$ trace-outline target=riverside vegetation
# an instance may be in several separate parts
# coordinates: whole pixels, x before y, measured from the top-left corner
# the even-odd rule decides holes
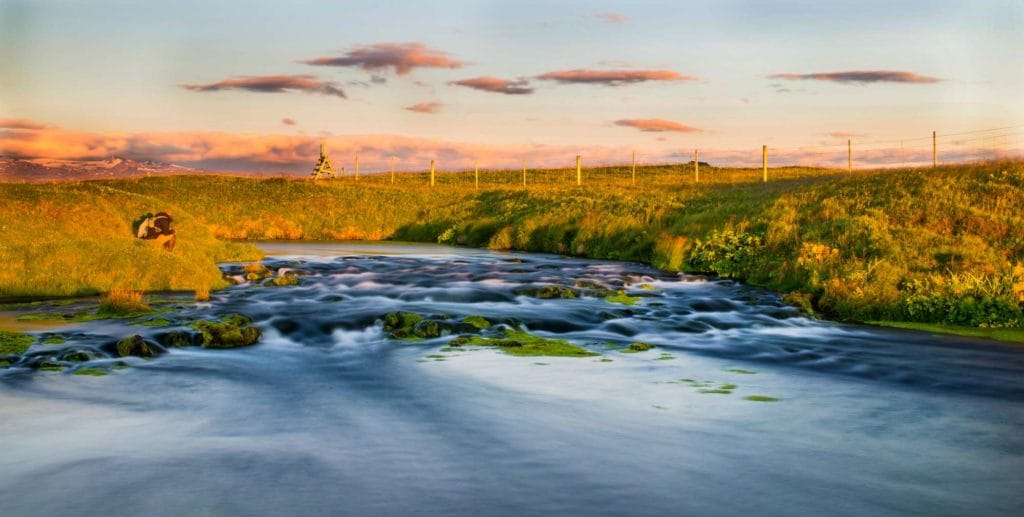
[[[529,171],[525,189],[520,171],[482,171],[479,190],[473,187],[473,172],[438,174],[438,186],[431,188],[425,174],[399,174],[394,185],[386,175],[315,182],[298,179],[215,176],[185,176],[47,184],[0,184],[0,297],[79,295],[113,290],[194,290],[201,293],[227,285],[216,262],[259,260],[259,250],[236,240],[279,239],[394,239],[647,262],[664,270],[719,274],[782,292],[787,300],[812,313],[843,320],[886,322],[1024,341],[1024,162],[998,162],[919,169],[847,171],[797,167],[771,169],[769,183],[760,182],[760,169],[701,168],[701,181],[696,183],[689,165],[641,167],[634,185],[628,167],[585,169],[583,189],[575,186],[575,169]],[[130,224],[138,215],[155,210],[171,211],[179,232],[178,246],[172,254],[133,237]]]

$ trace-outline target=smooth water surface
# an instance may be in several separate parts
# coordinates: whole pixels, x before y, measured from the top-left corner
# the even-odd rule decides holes
[[[0,372],[0,515],[890,515],[1019,515],[1024,505],[1024,349],[984,341],[830,323],[804,318],[774,295],[725,280],[665,274],[643,265],[415,245],[266,243],[269,267],[309,271],[294,288],[238,285],[199,305],[181,298],[165,316],[177,324],[237,312],[250,315],[265,333],[260,345],[232,350],[181,348],[99,378],[13,367]],[[379,318],[394,310],[451,316],[482,315],[494,321],[521,321],[532,333],[569,340],[602,355],[584,358],[514,357],[493,349],[440,351],[453,336],[410,342],[387,338]],[[98,346],[132,334],[154,335],[167,329],[98,320],[63,330],[70,346]],[[587,280],[643,298],[634,306],[615,304],[602,298],[540,299],[518,293],[545,285],[572,286]],[[648,352],[624,353],[622,348],[639,341],[657,345]],[[780,399],[773,403],[746,400],[754,395]],[[226,272],[240,274],[238,265],[224,265]]]

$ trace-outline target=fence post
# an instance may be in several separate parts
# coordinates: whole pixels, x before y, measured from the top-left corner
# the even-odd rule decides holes
[[[633,150],[632,155],[632,182],[635,186],[636,176],[636,152],[637,151]]]
[[[848,138],[848,172],[852,172],[852,140]]]
[[[522,180],[523,186],[525,189],[526,185],[526,161],[524,158],[523,162],[522,175]]]
[[[432,188],[435,184],[435,160],[432,159],[430,163],[430,185]]]
[[[582,186],[581,163],[581,155],[576,155],[576,166],[577,186]]]
[[[762,155],[763,177],[763,182],[767,183],[768,179],[768,156],[767,145],[762,145]]]
[[[694,167],[695,179],[695,183],[699,183],[699,154],[697,149],[695,149],[694,154]]]
[[[479,189],[479,177],[478,160],[475,160],[475,170],[474,168],[475,174],[474,176],[475,180],[475,189]]]
[[[359,175],[359,157],[360,156],[356,155],[355,160],[355,177],[358,181]]]
[[[392,155],[391,160],[391,184],[394,184],[395,180],[395,159]]]
[[[933,143],[933,168],[937,167],[937,142],[936,131],[933,131],[932,137]]]

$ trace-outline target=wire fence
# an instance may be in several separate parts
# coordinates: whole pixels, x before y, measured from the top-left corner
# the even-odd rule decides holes
[[[930,135],[888,140],[862,140],[852,136],[835,136],[832,141],[801,147],[783,147],[763,146],[759,149],[743,150],[699,149],[659,154],[649,157],[634,150],[621,161],[608,160],[588,162],[586,154],[567,156],[564,163],[576,166],[532,168],[525,159],[520,167],[487,168],[479,165],[447,169],[438,160],[430,160],[429,168],[411,171],[396,169],[395,159],[390,160],[390,170],[360,173],[357,155],[354,168],[350,167],[337,180],[404,185],[496,187],[563,186],[582,186],[597,182],[655,185],[683,181],[716,183],[760,180],[767,181],[805,176],[813,172],[836,173],[873,169],[922,167],[997,160],[1024,159],[1024,124],[949,133],[934,132]]]

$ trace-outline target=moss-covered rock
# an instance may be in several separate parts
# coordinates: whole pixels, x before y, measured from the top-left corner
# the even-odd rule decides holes
[[[163,346],[177,348],[186,347],[196,345],[201,343],[201,334],[180,330],[161,333],[156,336],[156,340]]]
[[[647,351],[653,349],[654,345],[642,342],[635,342],[630,344],[626,350],[623,350],[623,352],[633,352],[631,353]]]
[[[384,331],[389,332],[394,338],[407,338],[413,336],[413,327],[424,320],[424,317],[414,313],[399,311],[386,313],[382,318]]]
[[[252,345],[259,341],[262,335],[261,330],[251,325],[251,319],[239,313],[224,317],[219,321],[199,320],[190,326],[201,333],[200,345],[206,348],[237,348]]]
[[[627,295],[624,290],[620,290],[614,294],[609,295],[605,297],[605,300],[612,303],[616,303],[626,305],[635,305],[641,298],[639,297]]]
[[[476,315],[472,315],[466,317],[462,319],[462,322],[470,325],[478,329],[482,330],[491,327],[491,322],[482,316]]]
[[[532,334],[522,329],[516,329],[506,328],[504,337],[487,337],[467,335],[458,336],[449,342],[449,346],[469,346],[497,348],[510,355],[523,356],[544,356],[585,357],[599,355],[581,347],[572,344],[565,340],[546,338]]]
[[[80,363],[105,358],[106,356],[98,351],[90,348],[80,347],[76,347],[63,350],[56,356],[60,361]]]
[[[523,289],[516,291],[520,294],[542,299],[569,299],[576,298],[576,294],[571,288],[559,285],[547,285],[539,288],[533,288]]]
[[[132,356],[146,358],[153,357],[165,353],[164,349],[155,343],[147,341],[140,335],[133,335],[116,343],[116,351],[118,356],[123,357]]]
[[[72,372],[74,375],[99,377],[108,375],[107,371],[99,368],[91,367],[86,368],[78,368]]]
[[[4,331],[0,331],[0,355],[10,354],[11,355],[19,355],[25,352],[34,342],[35,338],[27,334],[15,332]]]

